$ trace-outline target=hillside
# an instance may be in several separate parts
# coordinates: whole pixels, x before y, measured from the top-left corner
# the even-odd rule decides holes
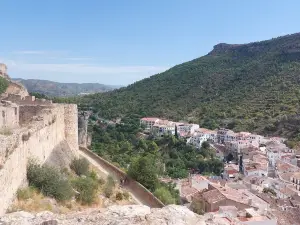
[[[84,97],[84,102],[95,106],[101,116],[108,118],[115,118],[130,114],[137,114],[141,116],[158,116],[176,120],[184,119],[198,123],[205,127],[212,128],[223,126],[236,130],[247,130],[267,134],[278,134],[286,136],[295,136],[298,132],[298,128],[295,124],[300,124],[299,110],[300,90],[300,33],[297,33],[265,41],[237,45],[223,44],[216,45],[211,52],[204,56],[176,66],[162,73],[140,81],[126,87],[106,93],[93,95]]]
[[[55,97],[60,96],[64,97],[69,96],[73,96],[81,94],[103,92],[109,91],[119,87],[95,83],[84,83],[80,84],[76,83],[61,83],[45,80],[29,79],[25,79],[15,78],[17,79],[12,79],[19,82],[23,84],[28,90],[30,92],[40,93],[48,96]]]

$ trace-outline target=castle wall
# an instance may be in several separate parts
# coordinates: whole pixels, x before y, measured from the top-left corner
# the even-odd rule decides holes
[[[0,133],[10,132],[11,129],[18,127],[19,123],[19,109],[17,105],[0,105]]]
[[[78,137],[79,145],[85,147],[89,146],[88,145],[88,129],[87,131],[88,125],[88,117],[82,114],[78,116]]]
[[[78,141],[77,132],[77,113],[73,113],[78,108],[74,105],[70,105],[54,104],[53,107],[48,109],[44,108],[34,111],[33,106],[20,106],[20,112],[24,112],[20,117],[22,121],[27,120],[30,116],[35,115],[27,128],[24,127],[14,130],[13,134],[7,136],[3,135],[0,135],[0,194],[1,198],[0,211],[0,215],[4,213],[11,203],[17,190],[26,179],[26,172],[28,160],[30,157],[36,159],[43,164],[52,153],[53,149],[65,149],[66,142],[73,148],[73,152],[76,152],[76,142]]]
[[[69,145],[70,149],[76,153],[78,149],[78,112],[77,105],[75,104],[68,104],[64,105],[64,114],[65,134],[65,138],[67,142]]]
[[[44,106],[26,105],[23,105],[19,106],[19,121],[20,125],[24,125],[29,123],[36,119],[40,115],[44,117],[46,113],[47,109],[49,109],[49,107],[48,106]]]
[[[10,101],[19,105],[29,105],[38,106],[42,105],[43,106],[51,106],[52,104],[52,100],[40,99],[35,98],[35,96],[24,96],[17,94],[7,94],[6,92],[6,96],[3,96],[3,99],[6,101]]]

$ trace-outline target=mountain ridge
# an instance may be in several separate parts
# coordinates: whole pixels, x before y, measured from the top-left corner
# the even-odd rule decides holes
[[[13,80],[19,82],[25,86],[29,91],[29,92],[36,93],[34,92],[39,93],[46,95],[50,97],[64,97],[75,96],[81,94],[90,94],[100,92],[104,92],[112,90],[120,87],[121,86],[107,85],[96,83],[62,83],[53,81],[36,79],[31,79],[13,78]]]
[[[105,93],[87,96],[82,100],[86,104],[91,104],[95,106],[102,117],[115,118],[131,114],[137,114],[141,116],[155,116],[178,120],[182,119],[197,123],[204,127],[213,128],[224,126],[236,130],[247,130],[264,134],[289,135],[296,135],[297,130],[287,130],[280,125],[282,121],[289,121],[289,116],[300,121],[298,113],[300,109],[300,32],[268,40],[237,45],[221,43],[215,46],[211,52],[199,58],[177,65],[162,73],[154,75],[123,88]]]

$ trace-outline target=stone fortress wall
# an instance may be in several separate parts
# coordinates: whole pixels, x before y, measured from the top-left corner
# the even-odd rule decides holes
[[[53,104],[51,100],[37,99],[33,96],[29,96],[26,88],[22,85],[12,81],[7,74],[7,69],[6,65],[0,63],[0,76],[8,80],[9,85],[5,92],[0,97],[0,191],[0,215],[3,214],[10,205],[18,189],[26,180],[26,173],[28,160],[32,158],[41,163],[57,158],[57,154],[60,156],[68,156],[69,160],[78,156],[78,124],[77,105],[69,104]]]
[[[51,156],[52,152],[61,145],[63,146],[63,151],[71,151],[74,158],[78,153],[78,138],[77,127],[78,123],[77,112],[77,105],[57,104],[50,104],[48,101],[45,105],[40,105],[37,100],[29,102],[30,97],[24,99],[25,102],[1,100],[2,104],[0,107],[0,129],[10,129],[0,132],[0,194],[1,198],[0,211],[0,215],[4,213],[11,203],[18,188],[23,184],[26,179],[26,171],[28,160],[33,158],[43,163]]]
[[[11,129],[13,129],[18,127],[19,125],[19,106],[15,104],[7,102],[2,102],[4,103],[0,103],[0,133],[10,132],[8,131]]]

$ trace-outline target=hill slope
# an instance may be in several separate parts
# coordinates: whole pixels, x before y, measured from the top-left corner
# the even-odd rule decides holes
[[[95,105],[102,117],[114,118],[128,114],[138,114],[142,116],[159,116],[177,120],[184,119],[199,123],[203,126],[210,128],[214,128],[218,126],[226,126],[230,129],[255,131],[266,133],[289,135],[295,135],[299,129],[294,127],[297,120],[300,125],[298,116],[300,99],[300,33],[264,41],[239,45],[219,44],[207,55],[176,66],[162,73],[140,81],[126,87],[111,92],[86,96],[83,102]],[[290,130],[285,127],[292,126]]]
[[[48,96],[74,96],[80,94],[91,93],[104,92],[112,90],[119,87],[95,83],[85,83],[81,84],[75,83],[61,83],[45,80],[30,79],[24,80],[26,79],[15,78],[17,79],[12,79],[21,83],[27,88],[29,92],[35,92],[47,95]]]

